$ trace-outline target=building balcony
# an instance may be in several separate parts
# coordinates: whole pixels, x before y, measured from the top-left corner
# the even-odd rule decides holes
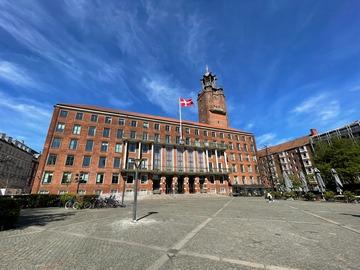
[[[175,175],[173,174],[180,175],[228,175],[228,174],[233,172],[232,169],[220,168],[222,169],[213,168],[208,170],[207,168],[191,167],[184,167],[180,168],[176,167],[172,167],[164,166],[156,168],[157,167],[151,168],[150,164],[139,169],[139,173],[143,173],[162,174],[166,175],[170,174]],[[133,165],[129,165],[126,169],[122,169],[122,171],[127,172],[135,172],[135,168]]]
[[[160,139],[156,137],[152,136],[143,137],[137,136],[134,137],[129,134],[125,134],[122,139],[125,141],[133,142],[137,142],[150,143],[157,145],[164,145],[181,147],[188,148],[209,149],[225,150],[228,148],[226,144],[222,143],[212,142],[192,142],[186,143],[186,141],[181,142],[177,142],[174,140],[167,140],[163,138]]]

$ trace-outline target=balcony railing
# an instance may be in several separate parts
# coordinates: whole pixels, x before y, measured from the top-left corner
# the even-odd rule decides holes
[[[193,175],[191,174],[208,175],[214,174],[217,175],[226,175],[233,172],[233,171],[230,167],[229,169],[223,168],[214,168],[210,169],[198,167],[182,167],[162,166],[158,167],[154,166],[152,169],[150,165],[145,165],[147,166],[142,166],[139,170],[139,172],[159,173],[164,174],[176,174],[183,175],[181,174],[188,175],[186,174]],[[122,170],[124,171],[129,172],[134,172],[136,167],[132,164],[128,164],[127,168]]]
[[[164,138],[160,138],[153,136],[147,136],[145,137],[141,134],[137,134],[133,135],[129,134],[124,134],[122,138],[123,139],[128,141],[139,142],[151,143],[156,144],[163,145],[182,146],[188,148],[197,148],[214,149],[225,150],[229,147],[224,143],[212,142],[188,142],[187,144],[186,140],[184,140],[182,142],[174,140],[174,138],[168,140]]]

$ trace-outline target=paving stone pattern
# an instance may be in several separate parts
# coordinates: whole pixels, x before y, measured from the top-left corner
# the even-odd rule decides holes
[[[360,205],[335,203],[291,201],[277,201],[269,204],[262,198],[198,197],[168,197],[156,200],[144,200],[139,202],[138,215],[140,219],[136,225],[131,222],[132,206],[114,209],[66,210],[61,208],[27,209],[22,211],[18,227],[13,230],[0,232],[0,269],[154,269],[271,269],[275,270],[292,269],[360,269]]]

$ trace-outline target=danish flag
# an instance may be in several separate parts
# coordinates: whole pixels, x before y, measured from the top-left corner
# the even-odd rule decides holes
[[[192,99],[191,98],[189,99],[180,98],[180,103],[181,107],[186,107],[190,106],[194,104]]]

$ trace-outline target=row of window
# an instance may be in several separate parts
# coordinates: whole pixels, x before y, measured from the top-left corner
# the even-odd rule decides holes
[[[228,139],[232,140],[233,138],[238,141],[243,141],[248,140],[253,142],[253,138],[251,136],[247,136],[227,133],[226,135]],[[209,134],[213,137],[225,138],[225,134],[223,132],[219,132],[203,130],[203,135],[207,137],[209,136]],[[110,124],[114,121],[115,117],[109,116],[105,116],[104,121],[105,124]],[[84,116],[84,113],[78,111],[75,115],[75,120],[83,120]],[[90,118],[90,122],[98,122],[99,118],[97,114],[92,114]],[[60,118],[64,118],[68,117],[68,111],[64,110],[60,110]],[[137,127],[139,121],[135,120],[129,120],[129,126],[133,127]],[[142,127],[147,130],[150,126],[150,122],[146,121],[142,121]],[[125,125],[125,118],[118,118],[118,123],[121,127]],[[169,133],[174,126],[168,125],[164,125],[164,130]],[[158,123],[153,123],[154,130],[160,130],[162,125]],[[195,127],[194,132],[195,136],[200,136],[200,130]],[[191,134],[191,128],[186,127],[184,130],[185,134]],[[180,126],[175,126],[176,132],[180,132]]]
[[[57,154],[49,154],[48,157],[47,161],[47,165],[56,165],[57,159]],[[66,159],[65,160],[65,166],[73,166],[75,161],[75,156],[73,155],[67,155]],[[91,163],[91,156],[83,156],[82,165],[84,167],[89,167]],[[101,168],[105,168],[106,164],[107,157],[100,156],[98,162],[98,167]],[[113,168],[120,168],[121,164],[121,158],[117,157],[113,157]]]

